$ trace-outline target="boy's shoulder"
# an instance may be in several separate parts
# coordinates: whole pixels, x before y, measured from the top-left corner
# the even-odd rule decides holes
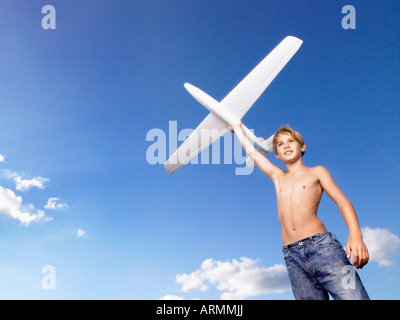
[[[323,179],[327,179],[326,178],[330,177],[330,174],[328,170],[325,166],[321,165],[316,165],[318,166],[310,167],[310,168],[314,176],[315,175],[319,180]]]
[[[309,176],[313,176],[317,178],[321,178],[319,177],[324,176],[330,173],[328,171],[325,166],[320,165],[316,165],[318,166],[308,167],[304,168],[306,169],[305,174]]]
[[[329,173],[328,169],[325,166],[321,165],[316,165],[318,166],[313,167],[315,171],[322,173]]]
[[[308,167],[312,170],[317,172],[321,172],[325,171],[326,172],[328,171],[326,167],[322,165],[318,165],[313,167]]]

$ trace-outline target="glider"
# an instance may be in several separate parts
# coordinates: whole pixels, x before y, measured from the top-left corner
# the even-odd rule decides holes
[[[173,173],[182,167],[198,154],[228,131],[227,125],[238,123],[277,75],[298,50],[304,41],[292,36],[288,36],[263,59],[220,103],[206,93],[190,84],[186,83],[183,85],[195,99],[210,111],[210,113],[171,156],[164,165],[166,169],[169,173]],[[273,136],[268,139],[258,138],[246,126],[242,124],[243,131],[249,140],[258,147],[258,150],[266,156],[272,152],[272,142]],[[249,157],[246,162],[249,167],[255,165]]]

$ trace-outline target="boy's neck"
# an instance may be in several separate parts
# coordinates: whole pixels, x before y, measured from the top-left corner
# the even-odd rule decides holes
[[[286,163],[285,163],[287,170],[288,173],[295,173],[305,168],[305,166],[302,161],[302,158],[300,158],[294,162]]]

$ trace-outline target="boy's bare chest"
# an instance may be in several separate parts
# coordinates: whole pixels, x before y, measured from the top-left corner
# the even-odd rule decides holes
[[[299,174],[295,175],[283,175],[280,180],[278,191],[278,197],[282,199],[288,198],[299,197],[313,197],[320,197],[322,193],[322,188],[319,183],[319,180],[315,176],[308,174]]]

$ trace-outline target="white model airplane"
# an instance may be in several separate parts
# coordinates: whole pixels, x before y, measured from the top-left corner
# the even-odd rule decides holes
[[[293,36],[288,36],[243,79],[220,103],[201,90],[187,83],[184,86],[195,99],[208,109],[210,113],[182,144],[164,165],[166,169],[169,173],[173,173],[189,162],[194,157],[228,131],[227,125],[238,123],[254,103],[302,45],[303,41]],[[249,140],[258,147],[258,150],[266,156],[272,152],[272,140],[273,136],[266,140],[258,138],[246,127],[242,124],[243,131]],[[255,165],[249,157],[246,162],[249,166]]]

